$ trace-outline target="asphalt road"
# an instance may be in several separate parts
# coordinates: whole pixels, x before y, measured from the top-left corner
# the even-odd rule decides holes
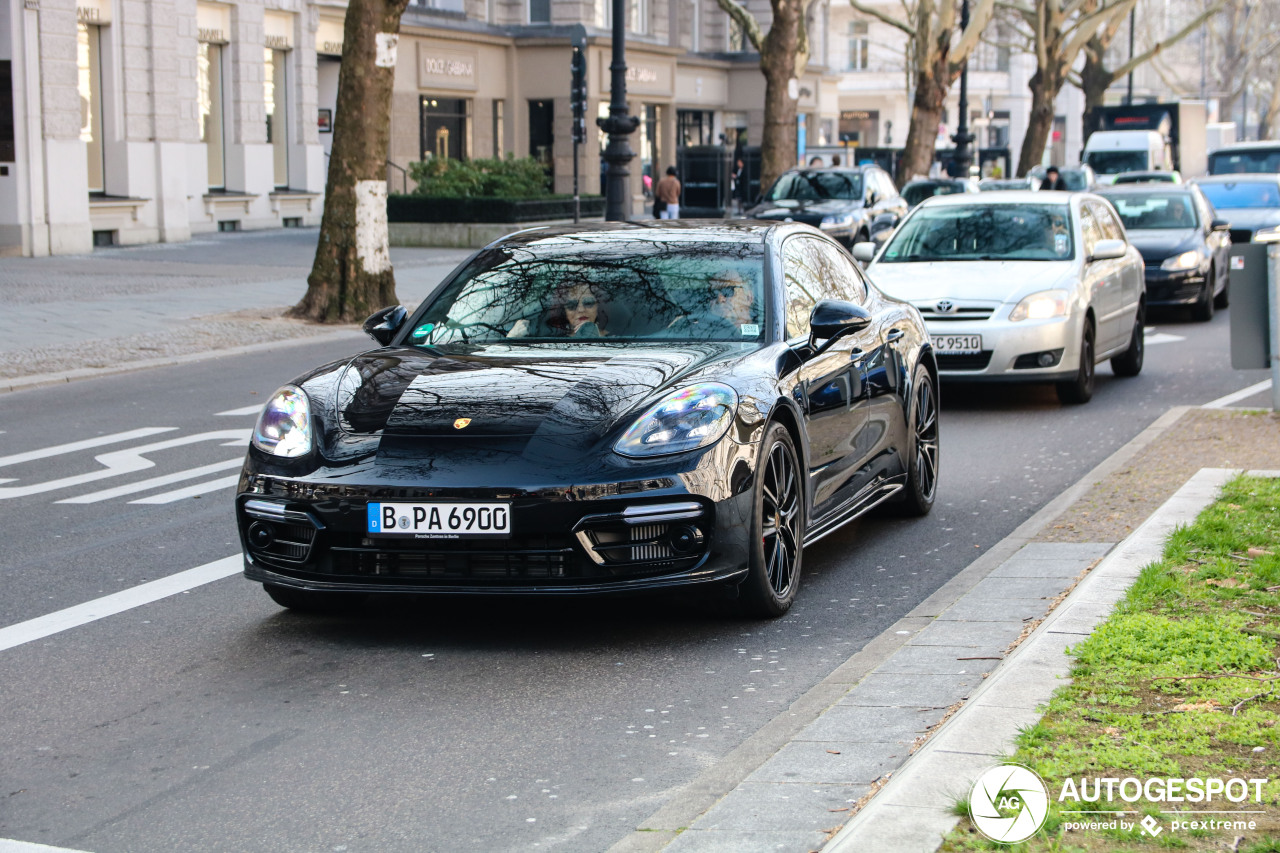
[[[1051,389],[943,385],[942,489],[936,511],[925,520],[862,519],[806,551],[803,588],[789,616],[773,622],[735,621],[673,598],[559,602],[444,599],[377,603],[349,617],[304,617],[278,609],[257,586],[234,576],[1,650],[0,837],[91,851],[313,851],[606,850],[871,639],[1173,405],[1206,403],[1266,378],[1265,371],[1233,372],[1227,362],[1229,316],[1224,312],[1204,326],[1174,315],[1153,318],[1145,371],[1138,379],[1117,379],[1102,367],[1097,397],[1084,407],[1060,407]],[[298,372],[343,352],[331,343],[303,345],[0,396],[0,565],[4,582],[0,626],[12,626],[237,554],[229,484],[254,419],[249,410]]]

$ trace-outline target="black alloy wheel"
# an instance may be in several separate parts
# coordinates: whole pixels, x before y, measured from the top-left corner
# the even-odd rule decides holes
[[[263,583],[264,589],[274,602],[283,607],[302,613],[335,614],[347,612],[356,608],[364,598],[363,594],[343,592],[328,592],[300,589],[268,583]]]
[[[1145,306],[1140,303],[1136,317],[1129,347],[1125,352],[1111,359],[1112,370],[1116,376],[1125,377],[1137,376],[1141,371],[1144,363],[1145,345]]]
[[[1211,268],[1210,272],[1206,279],[1203,293],[1193,306],[1191,311],[1193,320],[1197,322],[1209,322],[1214,318],[1216,300],[1214,295],[1215,283],[1215,271]]]
[[[1095,333],[1091,321],[1086,320],[1080,348],[1080,361],[1076,378],[1056,383],[1056,390],[1061,403],[1073,405],[1087,403],[1093,396],[1095,381],[1094,343]]]
[[[782,615],[790,608],[799,587],[805,514],[801,471],[793,441],[784,427],[774,422],[766,430],[757,471],[749,573],[741,585],[739,602],[744,615],[759,617],[774,617]]]
[[[896,505],[903,515],[919,517],[929,513],[935,501],[939,468],[939,400],[932,376],[923,365],[918,365],[913,379],[910,418],[912,444],[908,464],[908,479],[904,489],[902,501]]]

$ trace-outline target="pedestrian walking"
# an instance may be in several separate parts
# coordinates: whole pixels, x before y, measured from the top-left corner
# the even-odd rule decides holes
[[[660,179],[654,191],[656,202],[660,202],[664,205],[659,214],[660,219],[678,219],[682,186],[677,176],[677,169],[673,166],[669,166],[664,177]]]

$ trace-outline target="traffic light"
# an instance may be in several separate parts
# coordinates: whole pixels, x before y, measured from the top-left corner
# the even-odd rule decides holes
[[[575,42],[572,55],[571,104],[573,123],[572,137],[574,142],[586,142],[586,125],[585,120],[587,104],[586,61],[584,46]]]

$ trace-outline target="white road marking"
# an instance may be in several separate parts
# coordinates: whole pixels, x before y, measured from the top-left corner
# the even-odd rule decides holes
[[[41,844],[5,839],[0,839],[0,853],[85,853],[87,852],[68,848],[53,847]]]
[[[157,487],[202,477],[243,466],[242,457],[156,477],[112,488],[64,499],[56,502],[60,504],[84,504],[95,503],[125,495],[134,494]],[[165,502],[167,501],[135,501],[134,503]]]
[[[8,466],[106,445],[146,437],[157,434],[176,430],[176,427],[155,427],[137,429],[129,431],[45,448],[15,455],[0,457],[0,467]]]
[[[1185,337],[1165,333],[1155,332],[1153,327],[1148,327],[1144,333],[1144,342],[1147,346],[1175,342],[1186,341]]]
[[[1224,408],[1234,403],[1271,388],[1272,381],[1268,379],[1203,405],[1203,408],[1213,409]]]
[[[265,404],[260,403],[242,408],[225,411],[216,413],[216,416],[242,416],[256,414],[260,412]]]
[[[237,485],[240,474],[210,481],[136,500],[129,502],[133,504],[147,504],[151,505],[172,503],[185,498],[206,494]],[[235,460],[237,468],[242,464],[242,460]]]
[[[125,450],[96,455],[95,460],[106,469],[25,486],[0,486],[0,500],[27,496],[60,489],[143,470],[154,467],[156,463],[145,458],[143,454],[201,442],[225,440],[223,446],[239,445],[248,441],[252,430],[242,429],[209,432],[175,438]]]
[[[239,573],[243,567],[243,557],[234,555],[191,569],[20,623],[0,629],[0,652],[96,621]]]

